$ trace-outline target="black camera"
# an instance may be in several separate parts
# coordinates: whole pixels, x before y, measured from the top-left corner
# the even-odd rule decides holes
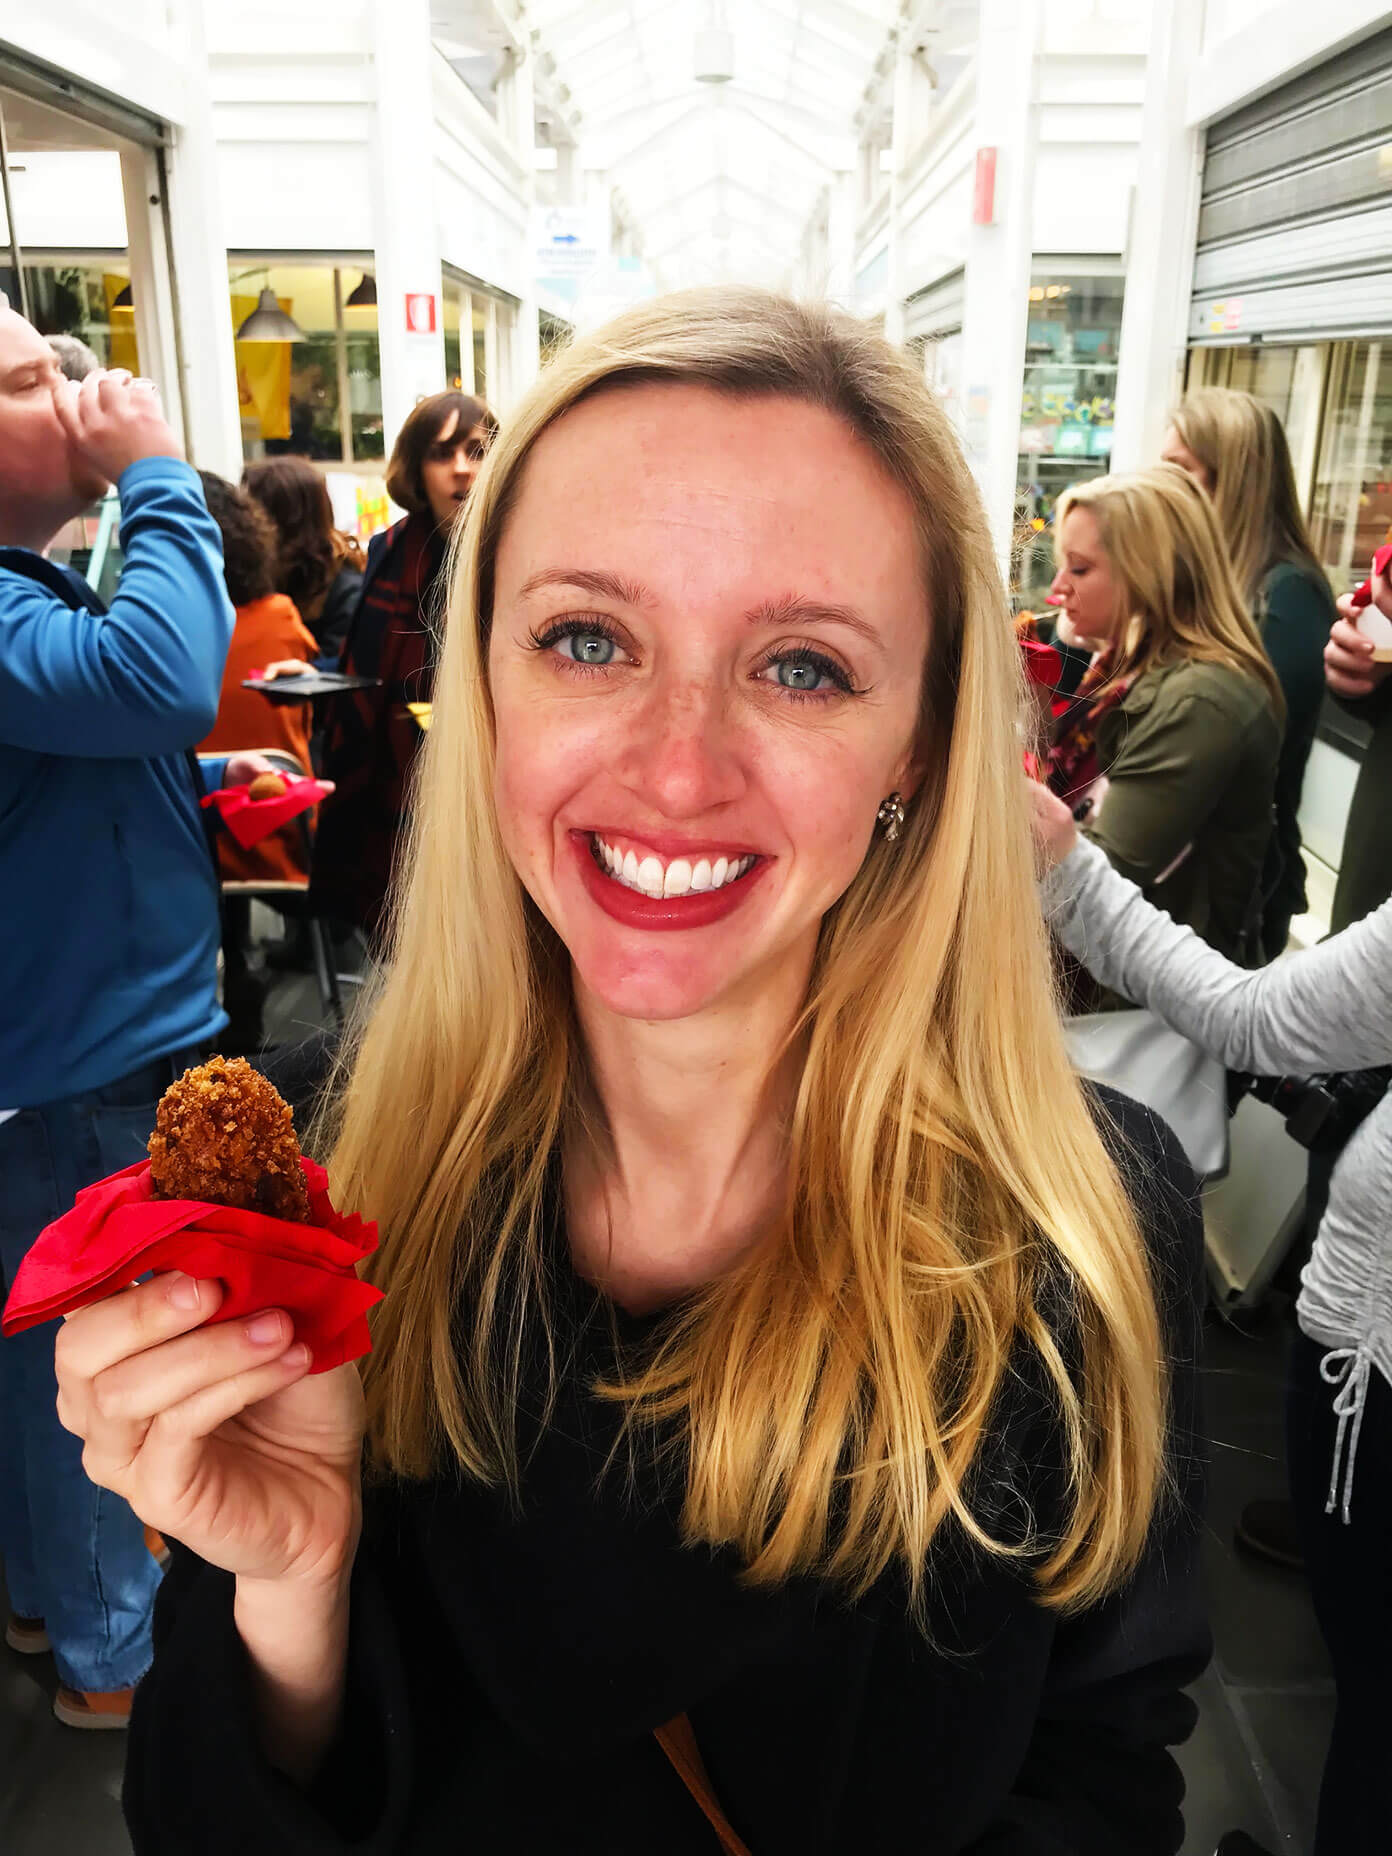
[[[1297,1143],[1313,1151],[1337,1151],[1345,1145],[1356,1129],[1383,1097],[1392,1078],[1392,1067],[1385,1066],[1366,1070],[1301,1076],[1268,1077],[1229,1072],[1229,1112],[1233,1112],[1248,1093],[1276,1109],[1285,1119],[1287,1133]]]

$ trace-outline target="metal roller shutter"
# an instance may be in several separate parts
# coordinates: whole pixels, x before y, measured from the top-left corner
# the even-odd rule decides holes
[[[962,328],[965,293],[965,269],[959,268],[917,292],[906,301],[904,312],[904,336],[906,341],[939,336]]]
[[[1203,178],[1190,321],[1192,343],[1254,339],[1281,341],[1385,333],[1392,325],[1392,31],[1383,31],[1209,127]]]

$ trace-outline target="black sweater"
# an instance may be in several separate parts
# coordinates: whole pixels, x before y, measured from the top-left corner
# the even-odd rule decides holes
[[[519,1513],[497,1494],[455,1477],[371,1493],[354,1580],[347,1702],[342,1732],[313,1790],[301,1793],[257,1752],[245,1657],[232,1622],[233,1579],[178,1550],[156,1608],[156,1660],[135,1701],[124,1800],[137,1856],[419,1856],[712,1856],[716,1839],[651,1736],[654,1726],[687,1709],[721,1804],[756,1856],[1121,1856],[1170,1856],[1181,1847],[1181,1779],[1167,1748],[1189,1733],[1194,1709],[1182,1693],[1209,1653],[1196,1570],[1199,1486],[1195,1386],[1201,1232],[1193,1179],[1173,1138],[1145,1110],[1108,1098],[1165,1292],[1174,1363],[1173,1494],[1161,1510],[1145,1560],[1125,1591],[1067,1620],[1033,1603],[1025,1575],[946,1539],[932,1566],[927,1635],[907,1617],[895,1578],[853,1605],[808,1578],[769,1592],[742,1587],[729,1554],[679,1544],[676,1491],[642,1463],[602,1474],[617,1417],[585,1389],[612,1359],[617,1329],[607,1306],[568,1272],[560,1302],[574,1339],[557,1410],[527,1464]],[[994,1428],[977,1487],[976,1511],[1008,1531],[1022,1496],[1047,1515],[1056,1457],[1040,1400],[1022,1388]]]

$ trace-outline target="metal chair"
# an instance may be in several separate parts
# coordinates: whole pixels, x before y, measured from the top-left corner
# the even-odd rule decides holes
[[[307,885],[283,880],[223,879],[220,886],[223,894],[267,901],[273,906],[275,897],[293,895],[303,900],[322,1007],[331,1013],[335,1026],[341,1028],[344,1022],[344,1011],[339,976],[335,969],[331,936],[327,924],[322,917],[309,910]],[[258,748],[231,751],[261,754],[278,773],[309,778],[308,771],[294,755],[279,749]],[[313,846],[313,832],[306,811],[290,823],[300,831],[304,847],[306,868],[310,868]],[[199,755],[200,765],[228,757]]]

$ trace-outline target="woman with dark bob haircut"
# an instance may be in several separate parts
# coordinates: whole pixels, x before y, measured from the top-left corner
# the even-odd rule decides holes
[[[278,590],[292,600],[315,639],[321,656],[339,656],[361,593],[365,562],[356,541],[336,528],[327,486],[321,472],[305,459],[287,455],[262,459],[247,466],[242,479],[242,488],[264,511],[278,532]]]
[[[442,609],[442,570],[452,527],[464,506],[498,422],[481,399],[451,390],[420,401],[405,421],[394,446],[386,477],[389,494],[409,514],[370,542],[362,595],[339,660],[344,671],[378,680],[376,685],[339,697],[331,708],[322,770],[338,789],[322,809],[311,886],[316,908],[376,938],[396,853],[411,769],[422,738],[422,723],[407,705],[431,702],[438,645],[432,622]]]

